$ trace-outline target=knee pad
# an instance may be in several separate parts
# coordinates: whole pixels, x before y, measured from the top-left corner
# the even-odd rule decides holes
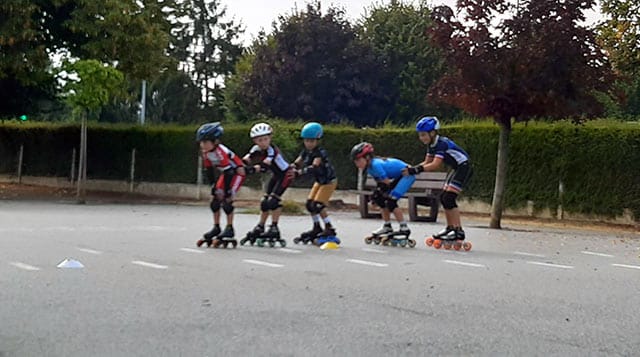
[[[234,209],[234,207],[232,201],[227,201],[225,200],[222,204],[222,208],[227,215],[232,213]]]
[[[378,207],[383,208],[386,206],[386,199],[382,193],[378,193],[376,194],[374,193],[371,198],[372,200]]]
[[[269,210],[275,210],[281,207],[280,200],[279,198],[275,197],[272,196],[267,202],[267,203]]]
[[[269,211],[269,201],[267,196],[265,196],[261,202],[260,207],[260,208],[262,212],[266,212]]]
[[[456,193],[448,191],[446,191],[442,193],[440,198],[443,208],[448,209],[452,209],[457,207],[456,199],[458,195]]]
[[[210,207],[213,213],[220,211],[220,201],[216,199],[213,199],[210,203]]]
[[[315,210],[314,201],[312,200],[307,200],[306,203],[306,208],[308,212],[312,214],[316,214]]]
[[[398,206],[397,200],[393,199],[389,198],[391,199],[387,199],[385,203],[387,209],[389,209],[389,211],[393,212]]]
[[[313,201],[313,203],[314,209],[316,214],[319,214],[326,206],[321,202],[317,201]]]

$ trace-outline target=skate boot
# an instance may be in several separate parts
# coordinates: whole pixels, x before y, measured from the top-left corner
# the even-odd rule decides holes
[[[263,234],[264,230],[264,225],[260,224],[258,224],[252,229],[254,230],[249,231],[244,238],[240,240],[240,245],[243,245],[248,242],[253,246],[255,244],[256,240],[259,236]]]
[[[393,232],[393,230],[390,222],[388,222],[383,224],[383,226],[376,230],[371,233],[371,236],[365,238],[365,243],[367,244],[371,244],[372,242],[376,244],[380,244],[380,243],[382,236],[385,236]]]
[[[286,241],[282,239],[277,224],[272,224],[267,231],[264,232],[260,237],[256,239],[256,244],[261,247],[264,247],[265,242],[269,244],[270,247],[274,247],[276,243],[280,243],[281,247],[286,247]]]
[[[316,237],[313,241],[315,245],[320,246],[328,242],[332,242],[337,244],[341,243],[340,239],[336,236],[336,230],[331,225],[327,224],[324,230],[318,234],[317,239]]]
[[[297,244],[301,243],[306,244],[313,241],[322,231],[320,224],[316,222],[311,230],[304,232],[298,237],[294,238],[293,243]]]
[[[230,244],[234,249],[237,245],[237,241],[234,239],[235,233],[232,225],[227,225],[222,233],[213,240],[212,244],[214,248],[218,248],[221,246],[225,248]]]
[[[203,234],[203,238],[197,241],[197,247],[201,247],[202,245],[206,243],[207,247],[211,246],[213,239],[221,232],[220,227],[217,223],[210,231]]]

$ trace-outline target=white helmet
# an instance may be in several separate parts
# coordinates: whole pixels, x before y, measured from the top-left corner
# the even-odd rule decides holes
[[[262,136],[269,135],[273,133],[273,131],[270,125],[266,123],[258,123],[253,126],[250,131],[250,138],[254,138]]]

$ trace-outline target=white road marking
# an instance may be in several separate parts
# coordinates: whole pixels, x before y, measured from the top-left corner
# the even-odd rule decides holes
[[[132,265],[133,264],[146,267],[158,269],[167,269],[168,267],[168,266],[151,263],[142,261],[132,261]]]
[[[626,268],[635,269],[639,269],[640,271],[640,266],[633,265],[619,264],[612,264],[612,266]]]
[[[558,268],[567,269],[572,269],[574,268],[573,266],[554,264],[541,262],[531,261],[527,261],[528,264],[538,265],[542,266]]]
[[[80,248],[78,247],[77,249],[80,251],[91,254],[98,255],[102,254],[102,252],[101,251],[93,250],[94,249]]]
[[[20,269],[26,270],[29,271],[38,271],[41,269],[39,268],[34,266],[19,262],[10,262],[9,264]]]
[[[465,266],[473,267],[486,268],[486,266],[482,264],[471,263],[459,261],[451,260],[444,260],[444,262],[452,264],[460,265]]]
[[[373,262],[369,261],[354,259],[348,259],[345,261],[352,263],[360,264],[365,265],[379,267],[387,267],[388,265],[389,264]]]
[[[284,265],[266,262],[257,260],[247,259],[243,259],[243,262],[247,263],[252,264],[270,267],[276,268],[280,268],[284,266]]]
[[[376,253],[382,254],[386,254],[388,252],[385,250],[378,249],[372,248],[362,248],[362,251]]]
[[[587,255],[591,255],[603,257],[614,257],[613,255],[601,253],[587,251],[583,251],[580,253]]]
[[[297,254],[303,253],[299,250],[287,248],[279,248],[278,250],[286,253]]]
[[[515,251],[514,254],[519,255],[525,256],[534,257],[544,258],[545,256],[546,255],[530,253],[525,252]]]
[[[205,252],[203,250],[199,250],[190,248],[180,248],[181,251],[193,253],[197,253],[201,254]]]

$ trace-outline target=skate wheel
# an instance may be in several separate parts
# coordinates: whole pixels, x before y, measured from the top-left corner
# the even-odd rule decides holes
[[[255,242],[255,244],[259,247],[264,247],[264,241],[261,239],[257,239]],[[253,241],[252,244],[253,246]]]
[[[440,249],[442,246],[442,241],[438,239],[437,239],[433,241],[433,247],[436,249]]]
[[[269,246],[273,248],[274,246],[275,248],[275,241],[272,241],[272,240],[268,242]]]
[[[244,238],[240,240],[240,245],[242,246],[247,242],[247,238]]]
[[[297,237],[293,239],[294,244],[299,244],[301,240],[301,239]]]
[[[201,247],[204,243],[205,241],[202,239],[198,240],[196,243],[197,247]]]
[[[408,241],[404,240],[400,242],[400,246],[402,247],[406,247],[407,246],[407,242]]]
[[[472,248],[472,244],[469,242],[464,242],[462,245],[463,249],[466,251],[470,251]]]
[[[417,242],[415,240],[411,239],[408,240],[408,245],[410,248],[414,248],[416,246]]]
[[[287,247],[286,246],[286,242],[283,238],[283,240],[280,240],[280,244],[281,248]]]
[[[237,241],[233,240],[235,241],[231,241],[232,248],[234,248],[234,250],[237,246]]]
[[[429,247],[433,246],[435,239],[433,237],[429,237],[425,239],[425,244]]]
[[[462,244],[460,242],[456,242],[455,244],[454,242],[453,249],[457,251],[458,251],[462,248]]]
[[[223,243],[218,240],[214,240],[211,245],[214,247],[212,248],[219,248],[219,246]]]
[[[453,248],[452,247],[453,245],[449,242],[447,242],[443,244],[445,250],[449,250]]]
[[[373,240],[372,237],[367,237],[365,238],[364,239],[365,243],[367,244],[371,244]]]

